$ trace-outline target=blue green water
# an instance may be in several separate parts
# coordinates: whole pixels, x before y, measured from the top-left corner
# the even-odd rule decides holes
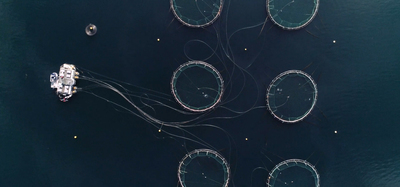
[[[236,94],[241,96],[224,106],[236,110],[243,110],[252,105],[257,95],[256,106],[264,106],[266,88],[273,78],[282,72],[291,69],[302,69],[313,76],[318,85],[318,97],[317,106],[305,121],[290,125],[282,124],[271,116],[266,108],[255,109],[233,119],[211,120],[206,122],[224,129],[232,138],[232,143],[228,142],[221,130],[203,127],[189,130],[212,145],[231,163],[231,186],[264,186],[270,169],[285,159],[295,158],[306,159],[317,167],[321,180],[321,186],[399,186],[400,165],[399,110],[400,73],[399,57],[400,2],[392,0],[386,1],[347,1],[343,0],[321,1],[318,14],[310,25],[300,31],[284,31],[268,21],[259,36],[262,25],[267,15],[264,1],[226,1],[222,15],[213,26],[206,29],[190,29],[177,22],[169,8],[169,1],[152,0],[139,2],[131,1],[24,1],[0,0],[0,186],[162,186],[178,186],[177,168],[180,160],[187,152],[203,146],[158,132],[156,128],[129,113],[119,111],[107,102],[85,93],[78,93],[67,103],[60,103],[50,87],[49,74],[57,70],[62,63],[71,63],[116,79],[167,94],[171,94],[169,82],[173,71],[181,64],[188,61],[185,52],[194,58],[203,59],[213,53],[207,48],[190,40],[199,39],[214,47],[217,43],[216,32],[221,33],[222,43],[226,45],[226,36],[241,28],[258,25],[238,32],[232,36],[229,45],[238,66],[245,68],[257,83],[236,73],[229,79],[232,85],[224,96],[230,98]],[[97,25],[98,33],[93,37],[86,36],[84,29],[89,22]],[[232,67],[226,57],[220,60],[214,57],[208,63],[220,67],[224,63]],[[221,108],[210,116],[234,116],[228,111]],[[104,92],[107,98],[122,102],[116,94]],[[172,133],[182,135],[181,131],[171,129]],[[244,82],[245,90],[239,91]],[[157,114],[165,118],[169,114]],[[221,72],[226,79],[228,74]]]

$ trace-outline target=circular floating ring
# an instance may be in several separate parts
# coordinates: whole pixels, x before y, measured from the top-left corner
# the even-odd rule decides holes
[[[209,64],[205,62],[201,61],[190,61],[186,63],[181,65],[177,69],[173,74],[171,81],[171,87],[172,93],[176,101],[184,108],[190,111],[197,112],[203,112],[208,110],[216,106],[221,100],[223,93],[224,89],[223,80],[218,70]]]
[[[170,0],[170,5],[173,13],[176,18],[183,24],[189,27],[197,28],[201,27],[205,27],[210,25],[215,22],[220,15],[223,7],[223,0]]]
[[[97,27],[93,24],[89,24],[85,29],[85,31],[88,36],[92,36],[96,34],[97,32]]]
[[[308,25],[315,17],[318,11],[319,4],[319,0],[267,0],[267,11],[269,16],[274,23],[280,27],[287,30],[295,30],[300,29]]]
[[[178,171],[178,176],[179,182],[182,187],[202,186],[213,187],[228,187],[230,176],[230,170],[228,162],[217,152],[213,150],[207,149],[196,149],[183,157],[179,164]]]
[[[273,168],[269,174],[268,180],[267,183],[267,187],[274,187],[275,183],[280,175],[284,175],[284,170],[294,167],[299,167],[307,170],[312,173],[313,178],[314,178],[313,182],[315,185],[315,187],[319,187],[320,185],[320,178],[315,166],[314,166],[305,160],[299,159],[288,159],[278,164]],[[280,182],[285,184],[286,185],[294,182],[293,180],[289,181],[287,181],[280,179]],[[297,175],[295,176],[299,177],[298,173],[296,173]],[[305,175],[309,177],[309,174]]]
[[[272,80],[268,88],[266,96],[266,100],[268,109],[274,117],[278,119],[283,122],[290,123],[294,123],[300,121],[310,114],[316,103],[318,94],[317,90],[317,86],[311,76],[304,72],[299,70],[290,70],[282,73]]]

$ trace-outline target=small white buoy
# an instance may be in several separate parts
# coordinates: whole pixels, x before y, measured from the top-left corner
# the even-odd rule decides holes
[[[337,134],[337,131],[334,131],[335,134]]]
[[[336,43],[336,40],[333,40],[333,43]]]
[[[248,139],[249,138],[245,138],[246,142]]]
[[[161,41],[159,40],[161,39],[157,38],[157,42]]]
[[[244,48],[245,51],[247,51],[247,48]]]
[[[85,31],[88,36],[92,36],[96,34],[97,32],[97,27],[93,24],[89,24],[85,29]]]
[[[77,136],[74,136],[74,139],[77,139]]]

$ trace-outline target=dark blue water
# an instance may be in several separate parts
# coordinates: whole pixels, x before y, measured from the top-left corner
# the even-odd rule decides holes
[[[203,59],[212,54],[212,50],[197,42],[188,42],[195,39],[202,40],[214,48],[218,43],[218,35],[224,48],[229,45],[237,67],[245,68],[248,73],[243,76],[219,48],[217,54],[221,59],[214,56],[207,61],[221,70],[226,64],[227,70],[220,72],[229,84],[224,95],[224,106],[218,108],[205,119],[217,116],[227,116],[231,119],[208,120],[204,123],[220,127],[231,137],[229,142],[222,130],[202,126],[187,129],[214,147],[229,161],[231,168],[230,186],[265,186],[269,170],[283,160],[293,158],[306,159],[317,167],[321,180],[321,186],[399,186],[400,165],[399,111],[400,71],[400,37],[397,33],[400,28],[400,1],[347,1],[343,0],[321,1],[318,14],[310,25],[298,31],[284,31],[268,21],[259,36],[262,25],[266,17],[265,1],[225,1],[222,17],[212,26],[205,29],[190,29],[175,20],[169,9],[169,1],[152,0],[146,1],[14,1],[0,0],[0,186],[178,186],[177,168],[180,160],[187,152],[204,146],[163,133],[158,133],[158,129],[141,119],[87,93],[78,93],[67,103],[60,103],[50,88],[48,79],[51,72],[56,71],[62,63],[70,63],[137,86],[144,87],[166,94],[170,94],[169,82],[173,71],[181,64],[189,60],[185,53],[192,58]],[[271,116],[265,107],[252,110],[238,117],[224,108],[240,111],[245,111],[253,106],[265,106],[265,89],[276,75],[290,69],[302,69],[313,77],[318,85],[318,97],[317,106],[303,122],[290,125],[282,124]],[[101,89],[92,91],[120,103],[124,103],[116,94]],[[89,22],[97,25],[98,33],[93,37],[86,36],[84,29]],[[233,35],[228,45],[226,38],[238,29],[259,24],[253,28],[243,30]],[[168,129],[171,133],[185,137],[190,136],[177,129]],[[161,118],[169,118],[168,114],[151,113]],[[188,119],[186,115],[179,117],[174,120]],[[180,108],[176,103],[170,105]]]

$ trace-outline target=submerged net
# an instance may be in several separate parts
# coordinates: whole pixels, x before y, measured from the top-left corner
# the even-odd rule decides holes
[[[209,64],[205,62],[199,61],[191,61],[181,65],[174,73],[172,77],[171,84],[172,93],[177,102],[183,107],[188,110],[196,112],[202,112],[213,108],[216,104],[220,102],[223,92],[223,80],[220,74],[214,67]]]
[[[298,70],[290,70],[284,72],[275,77],[269,86],[266,97],[267,105],[269,110],[273,116],[283,122],[292,123],[297,122],[305,118],[312,110],[317,100],[317,87],[314,81],[311,76],[302,71]]]
[[[307,25],[313,20],[317,13],[319,5],[319,0],[267,0],[267,11],[272,21],[277,25],[284,29],[291,30],[301,29]]]
[[[192,27],[204,27],[212,24],[220,15],[222,10],[223,4],[223,0],[170,0],[171,8],[176,18],[182,23],[187,26]]]
[[[290,159],[282,162],[275,166],[269,174],[267,183],[267,187],[293,186],[311,186],[320,187],[320,180],[319,175],[315,167],[308,162],[304,160],[298,159]]]
[[[227,162],[220,154],[215,151],[208,149],[197,149],[187,154],[180,162],[178,170],[178,174],[179,182],[182,187],[227,187],[229,182],[230,174],[229,164]]]

